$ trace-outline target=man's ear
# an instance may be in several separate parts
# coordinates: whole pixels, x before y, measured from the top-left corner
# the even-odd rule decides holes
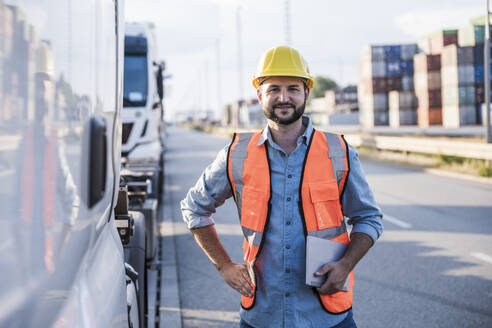
[[[257,90],[257,97],[260,104],[261,104],[262,100],[262,99],[261,84]]]
[[[306,87],[305,90],[305,94],[306,100],[307,100],[310,94],[311,89],[310,91],[310,89]]]

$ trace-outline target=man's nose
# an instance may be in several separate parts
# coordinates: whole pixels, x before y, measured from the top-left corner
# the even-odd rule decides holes
[[[288,93],[287,89],[281,89],[280,94],[280,99],[278,99],[282,102],[286,102],[288,99]]]

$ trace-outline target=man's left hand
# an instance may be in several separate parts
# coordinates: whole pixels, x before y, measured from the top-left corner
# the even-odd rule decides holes
[[[325,275],[328,277],[321,287],[316,288],[320,294],[332,294],[338,292],[342,290],[345,282],[350,272],[350,267],[342,262],[339,261],[326,264],[314,274],[317,278],[318,277]]]

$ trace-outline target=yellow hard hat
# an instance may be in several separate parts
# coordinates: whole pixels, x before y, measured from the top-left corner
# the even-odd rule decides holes
[[[260,60],[257,67],[257,71],[252,81],[253,85],[257,90],[265,77],[278,76],[282,76],[297,77],[306,79],[307,85],[310,90],[314,86],[314,81],[310,73],[308,65],[306,61],[296,49],[286,46],[277,46],[266,51]]]

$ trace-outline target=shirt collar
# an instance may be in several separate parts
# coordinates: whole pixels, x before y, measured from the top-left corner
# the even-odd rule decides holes
[[[311,119],[307,116],[302,116],[302,124],[307,127],[306,128],[304,132],[298,139],[301,138],[301,141],[305,144],[307,144],[313,132],[314,128],[313,128]],[[263,144],[266,140],[270,140],[269,139],[273,141],[268,124],[267,122],[267,124],[263,130],[260,138],[257,145],[259,146]]]

